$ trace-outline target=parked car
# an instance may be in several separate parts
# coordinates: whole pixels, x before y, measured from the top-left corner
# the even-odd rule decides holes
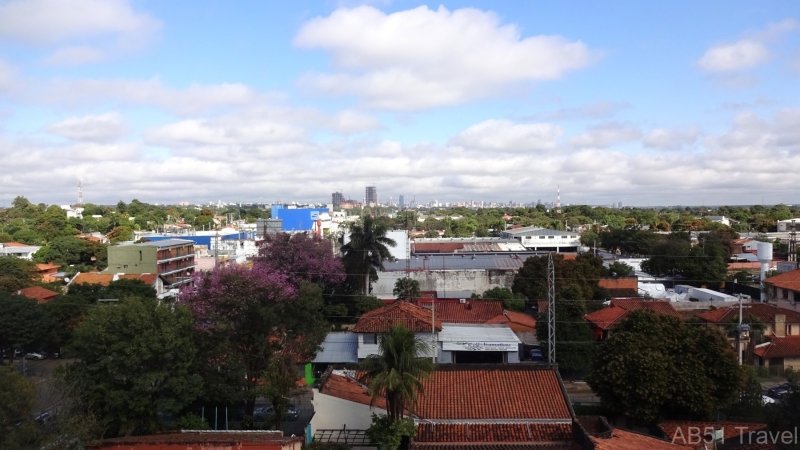
[[[545,361],[545,359],[540,349],[532,349],[530,352],[531,361],[536,361],[538,362]]]
[[[767,396],[768,396],[774,399],[778,399],[783,397],[788,394],[790,389],[798,387],[791,383],[785,383],[778,386],[771,388],[767,390]]]
[[[45,353],[41,352],[30,352],[32,353],[27,353],[25,356],[26,359],[33,360],[41,360],[46,359],[47,355]]]

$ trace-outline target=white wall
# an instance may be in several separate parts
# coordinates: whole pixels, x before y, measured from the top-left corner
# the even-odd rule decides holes
[[[423,271],[411,271],[411,278],[419,282],[421,291],[447,291],[468,290],[480,295],[487,290],[496,287],[511,288],[515,274],[514,270],[501,271],[497,270],[427,270]],[[372,294],[380,298],[393,298],[393,289],[397,280],[405,277],[405,271],[393,271],[391,272],[378,272],[379,280],[372,284]]]
[[[358,346],[357,357],[360,359],[366,358],[371,355],[379,354],[379,346],[376,344],[364,344],[364,333],[358,333]],[[416,337],[426,342],[431,343],[431,332],[426,333],[415,333]],[[432,357],[431,352],[428,351],[423,354],[426,357]],[[435,346],[432,351],[436,351]]]
[[[346,400],[320,393],[318,389],[313,389],[313,393],[312,404],[314,408],[314,415],[310,423],[312,433],[321,429],[341,429],[346,426],[347,429],[367,429],[371,424],[371,414],[386,415],[385,409],[383,409]]]

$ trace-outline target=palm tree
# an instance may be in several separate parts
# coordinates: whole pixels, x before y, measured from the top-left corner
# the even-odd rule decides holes
[[[370,355],[361,363],[361,367],[365,372],[363,379],[368,382],[369,389],[373,403],[381,396],[385,397],[386,403],[387,415],[391,421],[400,421],[404,416],[404,412],[413,410],[417,403],[418,395],[425,392],[421,380],[428,378],[434,369],[433,361],[423,355],[431,349],[429,343],[417,337],[414,332],[401,325],[396,325],[380,336],[379,343],[380,355]]]
[[[418,281],[408,277],[404,277],[397,280],[393,289],[393,293],[398,300],[410,301],[420,296],[420,285]]]
[[[363,286],[358,276],[355,283],[363,290],[364,294],[369,295],[369,280],[372,273],[377,273],[376,269],[384,270],[383,261],[392,257],[387,246],[396,247],[396,241],[386,237],[388,229],[385,223],[374,220],[370,215],[364,216],[363,223],[351,225],[350,240],[348,244],[342,246],[341,250],[344,254],[343,259],[348,275],[364,275]]]

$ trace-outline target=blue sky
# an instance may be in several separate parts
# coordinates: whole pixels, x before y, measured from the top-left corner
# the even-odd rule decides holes
[[[800,5],[795,2],[444,2],[175,2],[108,0],[0,0],[0,168],[0,204],[22,194],[39,203],[74,202],[76,182],[83,181],[86,201],[108,203],[135,198],[148,202],[269,201],[329,201],[331,191],[342,189],[347,197],[362,198],[366,184],[377,183],[380,199],[416,194],[418,200],[551,201],[559,184],[564,202],[599,204],[621,201],[627,205],[797,203],[796,175],[800,166]]]

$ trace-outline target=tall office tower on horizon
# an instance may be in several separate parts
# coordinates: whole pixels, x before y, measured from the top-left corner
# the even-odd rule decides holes
[[[399,195],[399,207],[400,209],[404,209],[405,207],[404,195]]]
[[[332,194],[332,202],[334,207],[339,207],[340,205],[345,199],[342,193],[343,192],[335,192],[333,193]]]
[[[367,186],[366,189],[365,201],[366,205],[364,206],[374,206],[378,204],[378,197],[377,190],[376,186]]]

